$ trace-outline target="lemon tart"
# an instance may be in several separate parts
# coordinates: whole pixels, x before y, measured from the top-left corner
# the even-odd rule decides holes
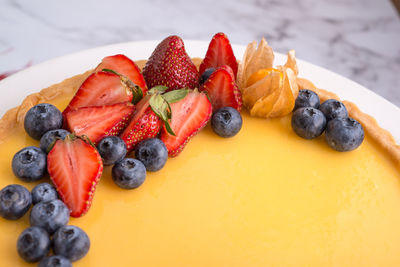
[[[344,153],[335,152],[325,144],[322,137],[310,141],[299,138],[292,130],[290,124],[290,115],[267,119],[252,117],[248,111],[243,111],[243,128],[234,139],[222,139],[215,135],[209,125],[193,139],[179,157],[169,159],[165,167],[157,173],[149,173],[145,183],[139,188],[132,191],[121,190],[112,183],[110,166],[105,168],[90,212],[81,218],[71,218],[70,223],[84,229],[91,238],[91,248],[89,254],[73,266],[302,266],[400,266],[400,227],[400,157],[399,148],[390,134],[379,127],[373,118],[363,113],[353,103],[345,102],[350,115],[363,123],[366,134],[363,144],[356,150]],[[23,128],[23,119],[26,112],[37,103],[45,102],[53,104],[63,111],[80,85],[92,71],[68,79],[27,97],[21,105],[7,112],[0,122],[0,169],[2,174],[0,189],[12,183],[21,183],[13,174],[10,166],[13,155],[21,148],[32,145],[38,146],[38,142],[27,136]],[[0,257],[3,266],[30,266],[18,257],[15,245],[19,233],[29,225],[26,214],[20,221],[7,221],[0,217]],[[329,92],[314,88],[323,100],[337,97]],[[298,79],[297,85],[300,89],[312,86],[307,80]],[[200,65],[201,59],[194,59],[196,66]],[[146,61],[137,61],[141,69]],[[36,184],[23,184],[31,189]]]

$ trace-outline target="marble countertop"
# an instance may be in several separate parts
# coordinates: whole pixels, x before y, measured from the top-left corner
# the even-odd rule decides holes
[[[160,0],[139,1],[117,0],[111,1],[91,0],[83,1],[77,0],[63,1],[41,0],[32,1],[14,0],[0,0],[0,73],[7,73],[60,56],[81,50],[114,43],[143,40],[160,40],[169,35],[176,34],[185,39],[209,40],[214,33],[222,31],[228,35],[232,43],[245,44],[265,36],[267,40],[276,51],[285,53],[294,47],[298,57],[336,72],[363,85],[394,103],[400,107],[400,17],[389,0],[218,0],[199,0],[195,1],[179,0],[164,1]]]

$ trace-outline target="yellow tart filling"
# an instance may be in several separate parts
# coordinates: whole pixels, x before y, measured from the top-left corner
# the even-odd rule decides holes
[[[78,266],[283,266],[400,266],[400,195],[399,172],[390,157],[375,144],[368,135],[362,145],[355,151],[344,153],[336,152],[324,142],[323,137],[310,141],[298,137],[290,127],[290,115],[274,119],[251,118],[247,112],[243,112],[243,128],[235,138],[223,139],[214,134],[209,126],[191,141],[179,157],[170,159],[162,170],[156,173],[149,173],[144,184],[136,190],[122,190],[111,181],[110,167],[105,168],[102,178],[98,185],[91,210],[84,217],[70,220],[70,224],[77,225],[87,232],[91,240],[91,247],[87,256],[73,265]],[[0,218],[0,259],[3,266],[31,266],[18,257],[15,245],[19,235],[29,224],[29,213],[17,221],[8,221]],[[13,155],[24,146],[39,145],[19,127],[0,146],[0,189],[12,183],[23,184],[12,174],[11,163]],[[50,101],[62,110],[73,95],[61,95]],[[35,184],[22,183],[31,189]]]

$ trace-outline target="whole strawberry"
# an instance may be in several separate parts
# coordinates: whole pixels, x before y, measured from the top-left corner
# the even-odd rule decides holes
[[[188,93],[187,89],[176,90],[163,94],[167,87],[161,86],[156,86],[149,90],[147,95],[136,105],[136,110],[131,121],[119,137],[126,143],[127,149],[130,152],[140,141],[151,138],[156,137],[159,133],[164,123],[167,132],[174,136],[174,132],[170,129],[169,121],[171,118],[171,111],[170,104],[179,101],[184,98]]]
[[[199,74],[195,66],[186,52],[183,41],[180,37],[173,35],[175,36],[169,36],[160,43],[153,52],[142,72],[148,87],[150,88],[158,85],[162,85],[168,87],[168,90],[174,90],[184,88],[189,88],[193,89],[198,87],[199,78]]]

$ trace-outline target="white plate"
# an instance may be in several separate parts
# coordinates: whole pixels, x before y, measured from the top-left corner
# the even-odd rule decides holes
[[[2,94],[0,101],[0,116],[2,116],[7,110],[20,104],[24,97],[31,94],[71,76],[81,73],[96,66],[103,57],[114,54],[122,53],[134,60],[145,59],[149,57],[159,41],[143,41],[139,42],[133,42],[123,43],[100,47],[53,59],[26,69],[0,81],[0,91]],[[346,78],[325,69],[298,59],[298,64],[300,72],[300,76],[311,80],[317,87],[326,89],[335,93],[341,98],[355,102],[361,110],[375,117],[381,126],[390,131],[399,143],[400,137],[400,127],[393,118],[400,118],[400,108],[391,103],[385,99],[362,86]],[[191,41],[189,40],[185,42],[186,50],[191,57],[204,57],[209,43],[205,41]],[[236,57],[240,60],[245,50],[245,46],[233,45]],[[276,64],[282,64],[286,61],[286,56],[276,52]]]

